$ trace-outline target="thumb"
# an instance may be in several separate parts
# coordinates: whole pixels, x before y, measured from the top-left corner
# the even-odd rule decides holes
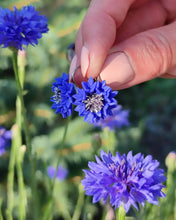
[[[106,80],[106,83],[114,89],[121,89],[129,87],[154,78],[162,75],[166,73],[176,65],[176,32],[175,34],[176,26],[176,22],[162,27],[143,32],[132,37],[117,45],[113,47],[105,62],[100,75],[101,80]],[[173,77],[176,77],[176,72],[174,76],[172,71]]]

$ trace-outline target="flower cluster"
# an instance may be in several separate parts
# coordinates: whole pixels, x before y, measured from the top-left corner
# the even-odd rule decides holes
[[[162,184],[167,178],[163,175],[164,171],[162,169],[158,169],[159,163],[157,160],[153,160],[151,154],[145,157],[140,153],[133,156],[131,151],[127,154],[120,155],[117,151],[116,156],[112,156],[111,152],[108,154],[101,150],[101,159],[96,156],[96,162],[89,162],[88,167],[89,165],[90,170],[84,170],[85,174],[85,177],[82,181],[82,183],[85,188],[86,194],[93,197],[93,203],[95,203],[102,199],[106,202],[108,198],[110,198],[110,202],[115,208],[120,207],[122,203],[127,213],[131,205],[138,209],[137,203],[144,206],[146,201],[153,204],[158,204],[157,197],[164,197],[165,195],[162,191],[163,186]]]
[[[42,34],[48,32],[47,19],[45,16],[39,14],[39,12],[35,10],[36,9],[32,6],[26,6],[21,9],[22,10],[17,10],[16,6],[15,8],[14,6],[14,12],[9,9],[4,9],[0,7],[0,44],[4,47],[10,47],[22,50],[23,45],[27,46],[30,44],[33,46],[38,44],[38,39],[42,38]]]
[[[102,129],[106,127],[107,127],[111,130],[115,130],[117,128],[121,128],[123,126],[128,126],[129,124],[129,119],[128,121],[129,114],[129,110],[122,110],[122,106],[121,105],[117,105],[117,107],[112,110],[113,114],[113,115],[106,118],[105,120],[101,119],[98,122],[94,123],[94,126],[97,127],[101,127]]]
[[[86,82],[82,82],[83,89],[77,88],[77,94],[72,83],[69,83],[67,74],[63,73],[62,77],[58,77],[53,84],[52,91],[54,92],[54,96],[51,97],[51,101],[55,104],[51,105],[53,109],[56,109],[56,113],[61,113],[64,118],[72,114],[72,104],[76,105],[75,111],[79,112],[79,116],[84,117],[84,120],[90,123],[95,123],[101,119],[105,119],[109,116],[113,115],[112,110],[117,107],[117,102],[115,98],[117,91],[113,91],[110,87],[106,85],[105,81],[102,82],[93,80],[92,77]]]
[[[6,130],[5,128],[0,126],[0,156],[5,153],[7,149],[11,146],[11,137],[12,135],[10,130]]]
[[[54,94],[51,98],[52,103],[53,101],[52,109],[56,109],[55,113],[57,114],[58,113],[62,114],[63,118],[65,118],[71,115],[72,113],[72,105],[74,101],[73,96],[75,93],[75,89],[73,84],[71,83],[69,83],[69,74],[62,73],[62,77],[60,77],[56,78],[54,84],[53,82],[52,90]]]
[[[57,170],[56,179],[58,179],[60,181],[64,180],[67,176],[68,174],[68,170],[64,168],[60,165],[59,166]],[[50,165],[47,169],[48,175],[51,179],[53,179],[55,175],[56,169],[55,167],[51,166]]]

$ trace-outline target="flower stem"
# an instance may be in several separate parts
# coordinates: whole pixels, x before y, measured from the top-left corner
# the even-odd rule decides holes
[[[80,183],[78,187],[79,191],[78,198],[75,210],[73,215],[72,220],[79,220],[80,218],[81,212],[84,202],[84,194],[83,185]]]
[[[118,216],[118,220],[125,220],[126,212],[123,206],[124,205],[121,205],[118,210],[117,214]]]
[[[58,161],[57,159],[56,170],[54,176],[53,181],[51,185],[51,191],[50,198],[48,202],[47,206],[45,210],[44,215],[42,219],[44,220],[48,220],[52,219],[52,214],[53,200],[53,196],[55,184],[57,175],[57,171],[59,166],[62,154],[62,150],[65,144],[66,136],[68,129],[68,125],[71,118],[72,117],[68,117],[66,120],[66,121],[63,137],[60,148],[59,147]],[[71,220],[71,217],[70,218]]]
[[[17,139],[16,156],[16,163],[18,182],[19,195],[20,199],[19,204],[18,210],[19,208],[19,219],[21,220],[25,219],[26,214],[25,199],[25,192],[23,176],[22,167],[23,158],[22,147],[21,149],[22,143],[22,108],[20,99],[18,94],[16,102],[16,120],[18,127],[16,138]],[[25,72],[24,71],[24,67],[22,70],[19,65],[19,71],[17,70],[18,72],[19,80],[21,87],[22,88],[23,88],[24,80],[24,76]]]
[[[16,148],[16,142],[15,138],[17,131],[17,127],[15,124],[12,129],[12,144],[10,154],[10,158],[8,171],[7,184],[7,206],[6,215],[7,219],[11,220],[13,219],[12,214],[14,206],[14,194],[13,190],[14,184],[14,170],[15,166]]]
[[[2,198],[0,198],[0,220],[3,220],[2,212],[1,205],[2,207],[2,202],[3,202]]]
[[[27,151],[31,166],[31,180],[32,198],[32,206],[34,219],[37,220],[39,216],[38,209],[38,201],[37,203],[38,198],[37,193],[37,189],[35,177],[35,173],[36,157],[35,155],[32,155],[32,150],[30,134],[27,122],[26,113],[23,96],[23,85],[24,77],[22,74],[21,78],[19,75],[17,57],[17,50],[13,50],[13,66],[15,75],[15,79],[20,103],[21,113],[23,121],[24,132],[25,136]],[[20,183],[19,187],[23,187],[20,190],[20,192],[22,192],[24,185],[21,183],[20,182],[22,181],[21,177],[22,173],[22,169],[19,169],[19,185]],[[17,168],[18,167],[21,166],[18,162]],[[21,194],[22,197],[25,194]],[[21,210],[21,206],[20,204],[20,208]]]
[[[13,51],[13,66],[15,75],[16,85],[17,86],[18,94],[21,104],[21,110],[23,118],[23,122],[25,135],[26,143],[28,154],[28,155],[31,161],[31,155],[32,151],[31,146],[31,142],[30,138],[29,131],[27,123],[25,107],[24,102],[23,95],[23,91],[20,81],[18,72],[17,57],[17,51],[15,51],[17,50]]]
[[[68,117],[66,121],[64,132],[63,137],[60,148],[59,149],[58,159],[57,161],[55,174],[53,180],[53,182],[51,188],[51,193],[53,194],[55,184],[57,175],[57,171],[59,166],[62,155],[62,150],[64,147],[67,133],[68,129],[68,125],[71,117]]]

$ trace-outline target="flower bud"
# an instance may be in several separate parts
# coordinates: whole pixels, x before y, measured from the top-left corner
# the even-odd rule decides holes
[[[173,151],[169,153],[166,158],[165,163],[169,171],[174,172],[175,169],[176,171],[176,152]]]

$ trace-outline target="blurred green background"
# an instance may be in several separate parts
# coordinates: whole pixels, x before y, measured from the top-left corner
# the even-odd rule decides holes
[[[49,27],[50,31],[39,41],[39,45],[35,47],[30,46],[26,49],[27,53],[27,62],[25,80],[25,91],[26,89],[25,101],[30,128],[32,136],[33,151],[37,153],[37,170],[36,174],[40,202],[39,207],[42,213],[45,206],[45,202],[48,198],[48,186],[45,169],[49,165],[56,165],[57,157],[57,153],[61,142],[64,129],[65,120],[60,116],[55,114],[51,107],[50,97],[52,96],[51,86],[55,78],[59,76],[64,72],[68,73],[70,63],[66,58],[66,54],[68,45],[75,41],[77,31],[85,14],[89,4],[89,0],[16,0],[10,1],[4,0],[0,0],[0,6],[3,7],[13,8],[13,6],[20,8],[25,5],[31,4],[48,17]],[[176,149],[176,101],[175,97],[176,91],[175,80],[158,78],[124,90],[119,91],[117,97],[118,103],[122,105],[124,109],[130,109],[130,126],[117,131],[114,135],[113,143],[118,151],[125,153],[132,149],[134,153],[141,152],[147,154],[152,154],[154,158],[160,161],[161,167],[165,168],[165,158],[168,153]],[[90,125],[86,123],[74,113],[69,126],[65,147],[62,153],[63,157],[61,163],[69,170],[69,174],[66,184],[61,182],[56,189],[55,218],[58,219],[58,216],[67,219],[67,210],[72,213],[77,199],[77,185],[80,181],[83,175],[82,168],[86,168],[88,162],[92,157],[94,151],[92,147],[93,137],[95,132],[100,134],[103,140],[103,132],[95,129]],[[0,125],[10,129],[15,122],[15,114],[16,90],[12,66],[10,49],[0,49]],[[7,176],[9,156],[7,152],[0,160],[0,196],[6,199],[6,182]],[[24,160],[24,177],[28,196],[30,197],[30,190],[28,186],[29,180],[29,166]],[[93,213],[100,213],[98,205],[94,206],[90,203],[91,199],[87,198],[88,204],[85,209]],[[28,212],[28,217],[30,220],[30,212]],[[5,200],[2,205],[5,207]],[[14,216],[18,216],[15,211]],[[106,143],[105,139],[102,143]],[[82,218],[85,219],[83,214]]]

